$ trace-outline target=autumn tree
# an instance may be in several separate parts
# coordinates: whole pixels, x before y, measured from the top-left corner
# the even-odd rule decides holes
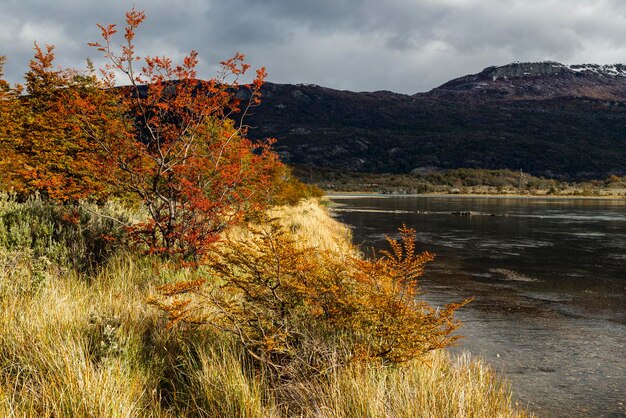
[[[94,100],[98,96],[104,97],[105,93],[99,87],[94,74],[81,74],[76,71],[56,68],[54,64],[54,47],[49,45],[42,49],[35,43],[35,53],[25,77],[26,94],[21,96],[20,87],[11,88],[7,83],[3,83],[3,107],[2,157],[3,188],[25,195],[37,192],[44,197],[60,202],[75,201],[88,197],[95,200],[105,197],[110,191],[104,179],[107,166],[100,148],[80,128],[75,117],[77,103]],[[102,121],[95,121],[93,125],[99,125]]]
[[[149,220],[133,227],[133,235],[146,244],[151,252],[176,256],[189,261],[198,261],[222,230],[264,204],[259,191],[268,185],[271,168],[279,165],[277,158],[269,149],[270,143],[256,144],[247,139],[245,126],[233,122],[231,116],[259,103],[260,87],[266,75],[264,69],[257,70],[255,79],[249,84],[240,84],[238,79],[250,69],[241,53],[221,63],[221,70],[215,78],[205,81],[197,79],[197,54],[194,50],[178,65],[166,57],[137,57],[134,43],[137,29],[145,19],[144,13],[133,9],[127,13],[122,44],[115,48],[114,40],[117,30],[115,25],[101,26],[102,42],[89,44],[98,49],[109,62],[102,71],[102,80],[127,115],[116,131],[96,127],[93,122],[108,118],[108,107],[102,108],[87,101],[79,106],[83,130],[104,150],[107,160],[118,169],[115,181],[118,187],[131,191],[141,199],[149,214]],[[116,76],[121,74],[129,86],[114,89]],[[244,102],[237,97],[246,97]]]

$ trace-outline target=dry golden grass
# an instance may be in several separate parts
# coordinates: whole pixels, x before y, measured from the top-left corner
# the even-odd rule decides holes
[[[233,339],[206,329],[192,327],[167,329],[159,312],[146,304],[146,297],[161,283],[188,278],[193,273],[177,271],[149,260],[122,253],[116,256],[97,274],[80,274],[28,252],[0,248],[0,417],[161,417],[195,416],[218,417],[269,417],[292,416],[325,417],[502,417],[527,416],[512,405],[508,389],[484,364],[465,357],[451,360],[445,352],[433,353],[428,364],[414,363],[398,368],[352,366],[331,368],[329,373],[311,380],[274,381],[266,370],[258,366]],[[330,248],[338,252],[355,251],[349,242],[349,230],[329,217],[324,209],[310,201],[293,208],[282,208],[274,210],[292,230],[321,248]]]
[[[357,252],[351,242],[352,238],[351,230],[344,224],[337,221],[330,216],[327,209],[319,204],[317,200],[305,200],[294,206],[284,206],[276,207],[269,211],[269,215],[280,219],[282,225],[292,232],[295,241],[303,243],[307,246],[332,251],[339,255]]]
[[[95,285],[88,285],[83,278],[71,273],[57,274],[53,271],[43,280],[31,275],[25,261],[18,258],[17,265],[12,266],[19,275],[4,274],[0,279],[3,298],[0,304],[0,379],[5,401],[1,403],[0,416],[96,416],[129,417],[142,415],[150,377],[143,368],[136,350],[140,349],[141,326],[131,319],[149,320],[151,314],[145,311],[139,291],[128,291],[129,284],[122,281],[127,272],[118,270],[120,281],[104,280]],[[6,273],[11,254],[4,254],[2,266]],[[33,288],[33,280],[43,281]]]
[[[344,418],[360,416],[375,417],[422,417],[426,418],[451,417],[524,417],[531,416],[512,404],[509,390],[487,365],[466,355],[452,360],[444,350],[429,354],[428,363],[413,363],[404,367],[389,368],[353,366],[334,374],[328,385],[323,386],[312,408],[320,417],[331,418]]]

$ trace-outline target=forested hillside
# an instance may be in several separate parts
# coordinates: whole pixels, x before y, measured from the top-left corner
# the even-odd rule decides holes
[[[626,79],[621,66],[565,66],[555,63],[519,63],[501,67],[490,67],[480,73],[453,80],[427,93],[405,95],[385,91],[360,93],[335,90],[314,85],[284,85],[267,83],[263,90],[263,103],[246,119],[252,127],[251,136],[258,138],[271,136],[278,138],[277,149],[285,161],[292,164],[374,173],[407,173],[417,168],[432,167],[441,169],[474,168],[523,170],[534,175],[573,180],[604,178],[612,174],[624,174],[626,170]]]

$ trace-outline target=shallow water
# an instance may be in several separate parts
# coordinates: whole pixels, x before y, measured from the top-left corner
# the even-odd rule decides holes
[[[435,305],[471,297],[476,299],[458,314],[464,324],[460,332],[465,337],[454,351],[466,350],[487,360],[511,382],[516,400],[540,416],[551,417],[626,417],[626,214],[626,199],[607,200],[573,199],[434,197],[370,197],[330,197],[338,205],[332,210],[335,216],[353,228],[354,241],[362,245],[363,249],[384,247],[384,235],[396,236],[395,230],[404,223],[417,230],[418,249],[435,252],[438,256],[427,268],[422,281],[423,296]]]

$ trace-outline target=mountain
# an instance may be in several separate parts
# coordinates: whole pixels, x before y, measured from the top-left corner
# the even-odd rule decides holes
[[[314,85],[288,85],[267,83],[263,91],[263,101],[245,121],[251,126],[250,135],[255,138],[274,137],[278,139],[277,150],[286,162],[297,165],[376,173],[406,173],[425,168],[451,169],[456,168],[521,169],[534,175],[579,180],[626,173],[626,65],[601,66],[593,64],[568,66],[554,62],[534,63],[519,63],[487,68],[479,73],[454,79],[426,93],[406,95],[386,91],[360,92],[339,91]]]
[[[435,89],[427,94],[441,98],[445,97],[449,98],[469,96],[476,98],[490,99],[507,98],[528,98],[585,97],[607,100],[622,100],[626,95],[626,66],[620,64],[614,65],[606,65],[588,64],[567,66],[556,62],[548,62],[526,63],[517,62],[512,64],[496,67],[489,67],[477,74],[469,75],[452,80]]]

